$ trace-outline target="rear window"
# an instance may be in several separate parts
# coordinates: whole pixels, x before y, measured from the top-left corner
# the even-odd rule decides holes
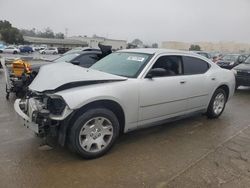
[[[193,74],[202,74],[206,72],[209,68],[209,64],[203,60],[197,58],[185,56],[183,58],[183,62],[184,74],[188,75]]]

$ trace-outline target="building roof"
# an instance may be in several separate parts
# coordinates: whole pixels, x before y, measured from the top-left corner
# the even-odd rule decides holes
[[[24,36],[24,40],[31,43],[49,44],[60,44],[77,45],[86,45],[88,44],[84,41],[72,39],[64,39],[48,38],[44,38],[34,37]]]
[[[71,37],[67,37],[70,38],[78,39],[82,40],[86,39],[91,40],[100,40],[107,41],[122,42],[126,42],[127,44],[127,41],[125,40],[121,40],[113,39],[102,37],[94,37],[80,36],[73,36]]]
[[[154,54],[158,53],[156,54],[163,53],[181,53],[190,54],[190,52],[188,51],[177,50],[169,49],[153,48],[138,48],[134,49],[128,49],[120,50],[118,51],[125,52],[132,52],[141,53]]]

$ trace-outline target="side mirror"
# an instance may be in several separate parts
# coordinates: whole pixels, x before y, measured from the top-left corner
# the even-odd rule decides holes
[[[79,65],[80,63],[80,61],[76,60],[70,62],[75,65]]]
[[[147,78],[159,77],[167,75],[166,74],[166,70],[162,68],[153,68],[155,69],[151,69],[148,73],[146,77]]]

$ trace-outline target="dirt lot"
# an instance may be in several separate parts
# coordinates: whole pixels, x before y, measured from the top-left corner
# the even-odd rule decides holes
[[[5,188],[54,187],[88,187],[92,188],[99,187],[154,187],[158,188],[165,187],[233,187],[250,187],[250,89],[243,89],[239,90],[228,104],[223,114],[219,119],[213,120],[209,120],[204,116],[197,116],[171,123],[134,132],[122,136],[114,148],[108,154],[101,158],[93,160],[84,160],[73,154],[64,148],[57,147],[52,150],[46,151],[39,150],[40,139],[36,137],[31,131],[23,127],[19,118],[15,113],[13,108],[14,96],[8,102],[5,98],[5,87],[3,71],[0,69],[0,187]]]

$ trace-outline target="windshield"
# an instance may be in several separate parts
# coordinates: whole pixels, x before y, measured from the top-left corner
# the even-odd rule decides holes
[[[80,55],[81,54],[75,53],[71,53],[73,54],[67,54],[60,57],[53,61],[56,62],[69,62],[75,58],[76,57]]]
[[[250,64],[250,55],[245,61],[244,63],[246,64]]]
[[[237,61],[238,57],[238,55],[225,55],[222,59],[222,60],[227,61],[233,61],[233,62]]]
[[[116,75],[134,78],[138,75],[146,63],[150,60],[151,56],[150,54],[136,53],[116,52],[117,53],[113,53],[98,61],[98,62],[89,68],[97,70],[104,72]]]

